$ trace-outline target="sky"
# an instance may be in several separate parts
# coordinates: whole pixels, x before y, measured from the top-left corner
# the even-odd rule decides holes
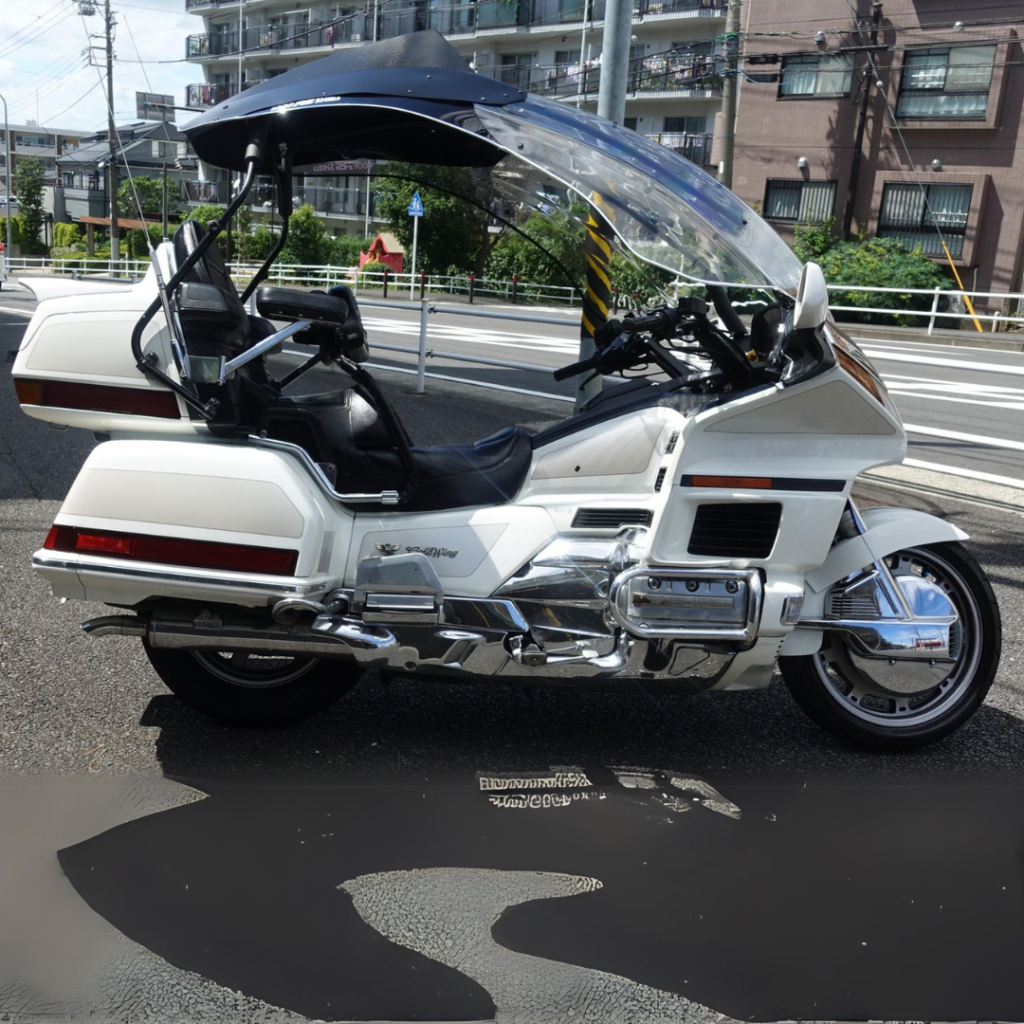
[[[83,19],[74,0],[0,0],[0,94],[7,100],[9,123],[22,125],[33,119],[49,129],[92,131],[106,127],[105,85],[98,84],[103,68],[102,38],[89,41],[86,33],[103,34],[102,0],[93,0],[98,13]],[[185,13],[185,0],[111,0],[116,19],[114,82],[114,106],[118,124],[136,121],[135,91],[175,94],[177,103],[184,103],[186,84],[203,81],[203,68],[183,62],[186,35],[204,31],[202,18]],[[90,43],[100,45],[94,56],[100,68],[89,66],[83,53]],[[179,110],[179,123],[195,116]]]

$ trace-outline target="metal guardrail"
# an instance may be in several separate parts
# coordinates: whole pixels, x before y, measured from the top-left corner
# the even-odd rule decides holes
[[[964,320],[992,321],[994,333],[1000,323],[1011,323],[1024,325],[1024,293],[1014,293],[963,291],[936,287],[929,289],[881,287],[864,287],[849,285],[831,284],[826,286],[830,291],[929,296],[932,300],[929,308],[925,310],[899,310],[858,306],[829,306],[833,312],[850,312],[880,314],[894,316],[916,316],[929,318],[927,334],[933,335],[936,318],[952,318]],[[985,314],[938,309],[941,296],[949,296],[951,300],[967,298],[973,300],[977,298],[1001,299],[1004,305],[1009,301],[1017,302],[1017,315],[1003,313]]]

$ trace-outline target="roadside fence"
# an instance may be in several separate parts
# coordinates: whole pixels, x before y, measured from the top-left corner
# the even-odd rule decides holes
[[[545,303],[574,307],[579,294],[569,286],[524,282],[513,276],[512,280],[479,279],[472,275],[442,275],[305,264],[276,264],[266,280],[273,284],[325,289],[344,283],[363,296],[379,295],[381,299],[436,299],[446,296],[466,297],[471,305],[475,299],[513,304]],[[899,319],[911,317],[927,324],[927,334],[932,335],[936,326],[953,320],[968,331],[976,321],[990,325],[991,332],[1024,328],[1024,293],[963,291],[939,288],[923,289],[831,284],[828,291],[846,294],[920,296],[913,309],[893,309],[878,305],[833,305],[831,309],[842,323],[851,319],[843,314],[868,314]],[[54,260],[47,257],[13,257],[8,260],[9,273],[59,273],[77,277],[125,275],[129,279],[143,276],[150,265],[148,260],[122,260],[117,266],[108,260]],[[259,269],[260,263],[229,263],[229,270],[240,285],[249,281]],[[624,295],[614,288],[614,312],[643,305],[639,295]],[[741,312],[750,312],[759,302],[736,303]],[[965,309],[965,297],[979,310],[972,314]]]

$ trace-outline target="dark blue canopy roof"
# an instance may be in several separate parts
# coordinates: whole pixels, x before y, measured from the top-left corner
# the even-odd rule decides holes
[[[287,143],[295,165],[354,158],[395,159],[456,166],[490,166],[504,155],[483,136],[469,135],[453,126],[476,128],[472,113],[474,104],[499,107],[525,99],[524,91],[470,71],[464,59],[437,31],[429,30],[346,49],[273,78],[223,102],[182,128],[201,158],[216,166],[242,169],[247,144],[263,139],[268,154],[278,143]]]

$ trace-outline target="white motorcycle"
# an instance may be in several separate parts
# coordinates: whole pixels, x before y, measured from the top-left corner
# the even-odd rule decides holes
[[[555,374],[643,375],[606,385],[578,414],[533,436],[515,426],[475,443],[417,449],[365,367],[366,341],[354,296],[343,286],[322,294],[260,285],[287,236],[288,203],[278,247],[240,298],[217,249],[217,230],[186,221],[139,284],[28,281],[40,300],[13,369],[20,404],[31,417],[97,431],[108,440],[90,454],[33,563],[60,597],[108,603],[125,612],[84,623],[88,634],[140,637],[154,669],[175,693],[211,717],[242,724],[277,724],[326,708],[355,683],[363,670],[524,684],[638,685],[678,692],[766,688],[777,666],[808,716],[846,741],[878,749],[908,749],[952,732],[978,707],[997,673],[1001,623],[991,587],[956,526],[914,510],[856,508],[849,494],[859,472],[904,458],[906,435],[879,375],[831,319],[820,268],[801,265],[768,225],[724,187],[676,154],[618,126],[473,73],[439,35],[420,33],[335,54],[249,90],[201,116],[186,129],[201,159],[245,174],[231,217],[261,173],[275,176],[279,196],[290,197],[292,166],[328,173],[343,159],[414,160],[474,168],[520,212],[590,209],[585,238],[591,285],[582,317],[596,344],[593,356]],[[692,295],[642,315],[606,318],[608,245],[693,282]],[[283,390],[309,368],[326,362],[344,369],[352,384],[329,394],[293,397]],[[311,346],[311,359],[273,381],[265,360],[287,338]],[[747,327],[729,302],[735,288],[766,297]]]

